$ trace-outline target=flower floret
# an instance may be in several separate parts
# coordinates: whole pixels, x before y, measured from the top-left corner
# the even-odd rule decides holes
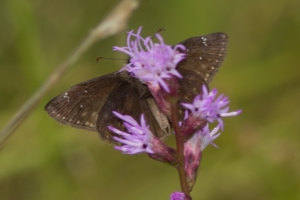
[[[126,115],[123,115],[119,113],[114,111],[113,114],[117,116],[120,119],[124,121],[124,125],[126,128],[128,132],[125,132],[117,129],[111,126],[108,126],[109,130],[118,135],[113,137],[115,141],[116,141],[122,144],[122,146],[115,146],[115,149],[119,150],[126,154],[133,154],[145,152],[150,153],[154,153],[151,142],[153,138],[154,137],[149,129],[149,127],[146,123],[144,116],[145,115],[141,115],[140,122],[140,124],[134,119],[130,116]]]
[[[217,94],[217,90],[215,89],[214,89],[210,92],[209,93],[205,85],[203,85],[202,90],[202,95],[200,95],[196,96],[192,104],[184,103],[182,103],[182,106],[189,110],[194,117],[199,117],[200,119],[204,119],[211,123],[215,122],[213,121],[218,121],[219,125],[218,125],[223,131],[223,122],[222,117],[235,116],[241,113],[241,110],[234,111],[232,112],[228,112],[229,110],[229,106],[227,106],[230,102],[227,97],[222,94],[218,97],[216,98]]]

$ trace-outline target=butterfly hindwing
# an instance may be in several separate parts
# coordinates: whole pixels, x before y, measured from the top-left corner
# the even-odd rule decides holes
[[[202,93],[202,86],[203,84],[207,86],[207,85],[203,78],[198,74],[188,69],[179,69],[179,71],[183,78],[179,80],[180,89],[179,90],[179,101],[183,103],[190,103],[194,101],[195,96]]]
[[[97,123],[97,131],[102,139],[112,143],[116,143],[113,137],[118,135],[111,132],[107,127],[109,125],[120,130],[124,130],[123,122],[111,113],[115,110],[123,115],[129,115],[135,119],[136,121],[140,122],[141,114],[144,114],[146,121],[154,135],[158,137],[163,137],[165,134],[164,128],[160,126],[157,120],[154,116],[150,108],[150,104],[148,104],[148,101],[151,101],[151,97],[143,98],[140,95],[138,88],[131,85],[130,82],[123,81],[120,85],[112,90],[105,103],[101,109],[98,115]]]

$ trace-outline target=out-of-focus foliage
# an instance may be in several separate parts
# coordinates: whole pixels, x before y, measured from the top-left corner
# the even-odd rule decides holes
[[[140,6],[129,22],[128,30],[136,29],[142,24],[144,36],[152,35],[160,28],[167,29],[162,34],[167,43],[174,44],[189,37],[219,31],[226,32],[229,36],[229,51],[222,68],[210,85],[230,97],[232,110],[243,109],[243,113],[238,117],[225,119],[225,132],[216,141],[219,148],[208,147],[204,152],[200,171],[197,182],[192,193],[193,199],[250,199],[263,200],[300,199],[300,66],[299,62],[300,30],[300,1],[292,0],[264,0],[242,1],[235,0],[187,1],[154,1],[140,1]],[[96,64],[95,60],[99,56],[119,58],[123,56],[112,52],[112,45],[125,45],[126,36],[125,32],[94,45],[49,93],[19,128],[0,153],[0,200],[22,199],[35,200],[70,199],[137,200],[168,199],[171,192],[180,189],[176,170],[150,159],[146,155],[128,156],[114,150],[112,146],[101,141],[96,133],[79,130],[58,124],[44,112],[43,107],[51,98],[79,82],[117,70],[123,65],[123,61],[102,60]],[[68,0],[1,0],[0,8],[0,127],[4,126],[12,116],[43,82],[48,76],[70,53],[89,32],[117,2],[101,0],[74,1]],[[172,143],[174,138],[169,138],[168,143]]]

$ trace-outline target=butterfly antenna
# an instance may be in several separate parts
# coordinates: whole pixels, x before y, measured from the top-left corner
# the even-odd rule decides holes
[[[159,33],[163,31],[167,31],[163,28],[159,28],[161,29],[158,29],[156,33]]]
[[[114,58],[101,57],[97,57],[96,62],[97,62],[102,59],[113,60],[124,60],[129,61],[129,59],[126,59]]]
[[[159,33],[163,31],[167,31],[163,28],[161,28],[157,30],[156,33]],[[154,35],[149,37],[152,39],[154,36]]]

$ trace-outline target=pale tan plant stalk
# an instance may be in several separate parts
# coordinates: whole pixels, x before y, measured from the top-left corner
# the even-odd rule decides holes
[[[44,83],[31,97],[20,109],[0,132],[0,146],[2,146],[10,137],[17,128],[22,122],[30,113],[46,93],[52,88],[55,83],[57,83],[70,67],[72,67],[78,60],[94,43],[104,39],[117,33],[125,28],[128,20],[133,11],[138,5],[138,0],[121,0],[111,12],[100,22],[74,51],[65,59],[49,77]]]

